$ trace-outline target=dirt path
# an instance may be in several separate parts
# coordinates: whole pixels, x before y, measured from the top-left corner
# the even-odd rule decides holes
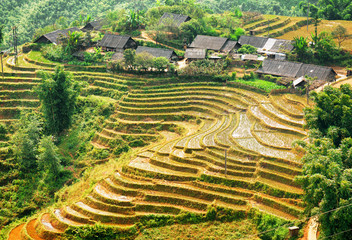
[[[138,38],[138,37],[134,39],[141,40],[142,40],[154,43],[156,44],[156,41],[155,41],[151,38],[150,37],[145,31],[141,31],[141,38]],[[163,44],[158,42],[157,44],[177,51],[181,51],[179,49]]]
[[[304,235],[302,239],[301,237],[301,240],[317,240],[317,236],[318,224],[317,219],[316,217],[312,217],[308,222],[308,223],[304,231]]]

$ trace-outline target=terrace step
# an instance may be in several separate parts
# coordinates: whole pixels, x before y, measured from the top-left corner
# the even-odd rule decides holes
[[[119,214],[101,210],[91,207],[88,205],[82,202],[78,202],[72,205],[72,206],[75,210],[85,214],[86,215],[98,221],[105,223],[113,223],[122,225],[127,224],[125,225],[133,224],[136,220],[136,216],[134,215],[129,215]]]
[[[105,187],[101,184],[97,184],[94,189],[92,193],[92,197],[93,196],[97,199],[103,202],[116,205],[117,206],[122,206],[131,207],[135,205],[132,202],[133,198],[125,196],[126,195],[117,194]],[[112,188],[115,185],[111,185]]]
[[[63,215],[63,211],[60,209],[56,209],[53,211],[53,215],[55,219],[54,221],[53,219],[53,223],[56,227],[57,228],[63,231],[67,228],[71,226],[76,227],[83,226],[88,223],[86,223],[78,222],[74,221],[69,218],[68,218]],[[70,210],[74,211],[73,209]],[[65,208],[67,208],[66,206]],[[77,213],[78,215],[78,212]]]
[[[150,162],[152,165],[161,167],[169,169],[173,171],[182,172],[184,172],[196,174],[201,170],[197,168],[190,164],[177,162],[172,160],[168,157],[158,156],[153,156],[150,160]]]
[[[20,240],[21,238],[21,232],[24,226],[25,226],[24,222],[23,224],[21,224],[17,226],[10,231],[8,240]]]
[[[36,240],[46,240],[42,238],[38,235],[38,234],[35,227],[37,219],[33,219],[31,220],[25,224],[21,231],[21,239]]]
[[[141,176],[153,177],[154,178],[169,180],[174,181],[190,181],[194,179],[195,179],[195,175],[190,173],[180,172],[174,171],[164,168],[153,165],[147,160],[143,158],[138,158],[137,156],[137,158],[131,161],[125,171]]]

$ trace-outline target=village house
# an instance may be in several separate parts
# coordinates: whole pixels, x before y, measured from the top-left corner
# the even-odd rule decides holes
[[[81,30],[85,32],[90,31],[97,31],[101,30],[102,26],[104,25],[104,21],[102,20],[95,20],[97,21],[93,21],[86,24]]]
[[[144,52],[151,54],[154,57],[164,57],[170,61],[176,61],[178,60],[178,56],[177,55],[174,51],[169,49],[155,48],[142,46],[138,46],[136,50],[136,54],[138,54]]]
[[[178,27],[183,23],[191,20],[191,18],[189,16],[185,15],[170,13],[164,13],[162,17],[161,17],[159,21],[159,25],[173,26]]]
[[[62,30],[58,30],[45,34],[41,36],[36,40],[35,39],[34,43],[52,43],[56,45],[59,44],[60,37],[66,36],[67,37],[69,32],[77,32],[81,31],[79,28],[75,27],[71,28],[70,28]]]
[[[137,43],[129,36],[124,36],[111,34],[107,33],[108,34],[105,34],[103,38],[97,45],[97,46],[102,48],[102,50],[107,51],[112,51],[116,52],[119,51],[123,51],[130,48],[134,49],[137,47]]]
[[[328,82],[335,81],[337,73],[331,67],[327,67],[309,64],[300,63],[296,62],[283,61],[279,60],[265,59],[263,62],[262,67],[256,71],[259,75],[266,74],[286,78],[291,80],[295,80],[301,77],[305,77],[305,76],[313,78],[313,79],[326,81]]]
[[[185,53],[184,57],[186,58],[186,62],[189,63],[192,61],[199,60],[207,59],[206,58],[207,54],[207,50],[206,49],[192,48],[187,48],[185,52]]]
[[[202,49],[213,50],[219,52],[221,51],[227,42],[229,40],[226,38],[218,37],[201,35],[197,35],[189,47],[190,48],[198,48]]]

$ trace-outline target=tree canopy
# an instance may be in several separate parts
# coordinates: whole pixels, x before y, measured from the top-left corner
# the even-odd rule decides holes
[[[322,236],[331,239],[350,239],[350,232],[344,232],[349,229],[352,224],[352,207],[347,205],[352,205],[352,140],[351,136],[352,130],[352,89],[350,85],[343,85],[338,89],[327,86],[322,93],[313,93],[312,96],[315,102],[315,106],[305,110],[305,117],[310,133],[308,143],[302,141],[300,144],[304,147],[306,154],[302,159],[303,165],[303,169],[302,176],[297,177],[297,180],[305,191],[304,198],[306,205],[306,212],[310,215],[319,214],[319,221],[321,224]]]

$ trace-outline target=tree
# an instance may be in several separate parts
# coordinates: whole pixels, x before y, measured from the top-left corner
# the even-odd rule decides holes
[[[39,154],[37,156],[38,166],[42,169],[47,172],[47,178],[52,179],[56,179],[61,169],[60,158],[58,153],[58,149],[54,144],[52,140],[53,136],[45,136],[40,141],[38,150]]]
[[[21,116],[17,125],[16,124],[17,131],[12,137],[11,141],[13,144],[13,151],[20,166],[23,171],[35,170],[37,166],[36,160],[36,156],[38,152],[38,144],[40,140],[43,128],[42,126],[43,124],[42,120],[38,116],[38,115],[32,112],[21,112]]]
[[[140,69],[147,70],[152,67],[153,63],[153,56],[149,53],[145,52],[141,52],[143,53],[136,54],[135,59],[135,65]]]
[[[318,216],[322,231],[321,233],[322,237],[332,236],[328,239],[351,239],[349,230],[352,223],[352,207],[344,207],[352,204],[352,140],[351,136],[352,130],[352,86],[347,85],[341,85],[340,89],[330,87],[326,87],[323,92],[311,94],[316,104],[311,108],[305,109],[305,118],[310,131],[308,143],[302,140],[299,144],[304,148],[306,155],[302,158],[303,166],[302,175],[297,177],[297,180],[301,185],[305,192],[303,199],[306,204],[306,214],[311,215],[325,213]]]
[[[0,25],[0,45],[3,43],[4,39],[4,35],[3,31],[4,29],[4,25]]]
[[[308,63],[312,58],[313,56],[313,54],[310,48],[309,47],[307,39],[309,38],[299,37],[294,37],[293,47],[294,46],[293,54],[295,54],[295,60],[302,62]]]
[[[41,72],[40,74],[43,80],[42,83],[37,86],[35,90],[37,93],[41,102],[41,108],[44,114],[46,131],[50,134],[58,135],[61,133],[71,125],[72,118],[76,105],[76,101],[79,94],[79,88],[78,84],[74,81],[71,74],[64,71],[63,67],[58,66],[53,73],[45,72]]]
[[[125,63],[128,67],[130,69],[132,69],[135,63],[135,60],[136,54],[134,49],[126,49],[123,54],[124,59]]]
[[[249,54],[253,54],[257,52],[257,49],[253,46],[246,44],[244,44],[239,50],[238,48],[238,53]]]
[[[169,60],[164,57],[158,57],[153,59],[153,67],[159,71],[164,72],[166,68],[167,69],[170,65],[170,64]]]
[[[338,46],[339,48],[341,47],[341,43],[348,39],[349,38],[348,34],[349,35],[346,28],[339,24],[331,33],[332,36],[335,40],[336,38],[338,42]]]

